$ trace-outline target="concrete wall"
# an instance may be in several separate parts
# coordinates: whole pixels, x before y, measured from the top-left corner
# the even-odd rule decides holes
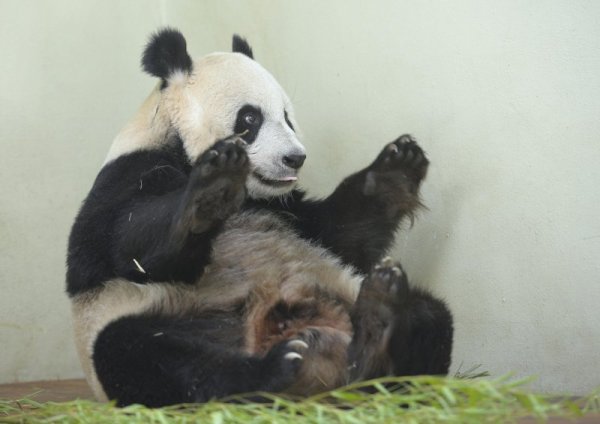
[[[139,71],[139,57],[148,33],[163,23],[182,28],[192,55],[228,49],[233,31],[248,36],[258,60],[274,73],[293,99],[309,153],[303,174],[304,187],[318,196],[330,192],[342,177],[368,163],[386,142],[407,131],[417,136],[431,159],[430,175],[423,188],[427,207],[411,230],[400,236],[394,254],[402,259],[413,280],[446,298],[456,314],[456,334],[453,371],[477,365],[497,376],[511,371],[519,375],[539,375],[534,387],[548,391],[583,393],[600,384],[600,188],[600,3],[593,1],[500,2],[488,1],[436,2],[285,1],[10,1],[0,0],[0,138],[3,153],[0,157],[0,251],[0,382],[81,376],[71,340],[68,304],[63,293],[65,240],[77,207],[89,188],[114,135],[155,83]]]

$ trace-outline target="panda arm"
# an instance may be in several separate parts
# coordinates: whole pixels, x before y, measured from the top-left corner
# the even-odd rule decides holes
[[[346,178],[329,197],[322,200],[305,200],[302,192],[297,191],[275,207],[290,213],[294,218],[289,221],[302,236],[319,242],[347,262],[366,274],[390,247],[394,239],[395,232],[403,218],[412,216],[421,204],[419,198],[419,187],[426,174],[428,161],[420,147],[408,136],[403,136],[387,145],[373,163],[366,168]]]
[[[198,233],[186,231],[181,222],[186,194],[186,185],[170,192],[160,195],[151,195],[140,197],[129,203],[118,215],[115,225],[114,245],[112,251],[112,262],[118,275],[139,283],[150,281],[173,281],[194,282],[208,262],[212,241],[218,230],[219,222]]]
[[[112,278],[123,277],[139,283],[166,276],[176,264],[176,254],[169,252],[169,234],[172,220],[188,181],[189,169],[170,152],[160,151],[139,151],[121,157],[109,163],[101,170],[74,223],[69,240],[67,282],[70,295],[97,286]],[[195,240],[191,237],[182,244],[189,251],[196,251],[202,259],[202,240]],[[179,274],[191,273],[189,269],[184,268]]]
[[[67,290],[71,295],[95,287],[112,278],[121,277],[140,283],[152,281],[173,281],[192,282],[196,280],[209,260],[212,241],[224,220],[237,209],[245,196],[244,182],[247,171],[247,158],[242,147],[235,144],[218,142],[212,149],[201,156],[193,166],[172,151],[139,151],[121,157],[106,165],[99,174],[74,224],[69,241],[67,281]]]
[[[307,199],[296,202],[288,202],[281,210],[289,213],[289,222],[302,237],[315,241],[322,245],[341,258],[343,262],[353,266],[363,273],[367,273],[390,247],[400,220],[402,216],[389,216],[385,214],[385,206],[373,199],[369,199],[357,190],[361,175],[355,174],[344,181],[332,195],[322,200]],[[294,197],[301,197],[303,192],[296,192]]]
[[[241,145],[220,141],[198,159],[188,175],[174,175],[171,171],[162,176],[163,170],[158,165],[142,173],[139,183],[138,195],[133,197],[128,206],[122,209],[116,221],[115,244],[113,259],[118,274],[137,282],[153,281],[172,281],[195,282],[209,261],[212,242],[226,218],[238,209],[246,194],[244,184],[247,171],[247,157]]]

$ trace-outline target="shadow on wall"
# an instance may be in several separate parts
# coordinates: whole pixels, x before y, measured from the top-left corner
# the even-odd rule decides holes
[[[417,212],[413,223],[405,221],[398,233],[396,245],[392,252],[393,256],[399,259],[407,269],[409,276],[414,283],[437,293],[448,293],[450,281],[446,281],[444,271],[446,263],[451,251],[450,243],[453,232],[459,218],[464,213],[463,209],[466,202],[467,193],[463,190],[457,190],[455,186],[450,187],[436,184],[435,191],[430,187],[435,183],[436,174],[430,169],[430,174],[423,187],[423,198],[424,208]]]

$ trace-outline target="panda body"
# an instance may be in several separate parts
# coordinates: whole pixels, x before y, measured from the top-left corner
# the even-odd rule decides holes
[[[418,190],[428,163],[420,147],[407,135],[387,145],[372,165],[344,180],[331,196],[323,200],[309,200],[294,186],[306,153],[299,140],[291,102],[274,78],[252,58],[252,50],[242,39],[234,37],[234,53],[216,53],[192,62],[180,33],[167,28],[153,37],[144,54],[143,67],[162,81],[115,140],[105,162],[74,223],[69,242],[67,278],[67,292],[71,298],[76,344],[86,376],[98,400],[116,399],[119,404],[140,403],[152,406],[201,401],[245,392],[268,391],[308,395],[339,386],[353,380],[380,376],[448,372],[452,339],[452,318],[444,303],[422,291],[410,288],[400,265],[387,261],[374,268],[391,244],[400,221],[419,207]]]
[[[214,239],[210,264],[201,278],[193,284],[175,284],[171,282],[139,284],[120,278],[109,280],[100,288],[75,295],[72,299],[72,311],[78,351],[86,375],[96,397],[102,400],[108,399],[95,373],[93,362],[94,344],[97,336],[106,325],[119,317],[142,314],[150,311],[166,316],[192,316],[212,311],[233,312],[243,306],[244,310],[239,323],[235,320],[239,333],[228,342],[246,353],[263,355],[277,342],[291,337],[298,331],[290,329],[294,334],[283,334],[279,337],[266,331],[264,327],[275,322],[269,322],[267,315],[279,302],[294,305],[320,305],[318,319],[304,319],[301,330],[311,326],[326,327],[333,334],[329,338],[345,350],[350,341],[351,329],[348,312],[357,297],[363,277],[351,267],[344,265],[326,250],[301,239],[277,216],[267,211],[244,211],[227,220],[224,230]],[[320,369],[335,365],[319,363],[319,378],[312,375],[312,370],[304,371],[304,380],[313,381],[309,386],[305,381],[296,392],[315,391],[315,381],[320,391],[332,388],[346,381],[346,376],[338,372],[328,380],[322,377],[326,374]],[[327,302],[313,300],[323,298],[323,292],[333,301]],[[333,349],[334,345],[330,342],[328,348]]]

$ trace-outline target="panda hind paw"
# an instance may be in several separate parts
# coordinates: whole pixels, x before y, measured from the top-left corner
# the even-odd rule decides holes
[[[429,162],[424,152],[417,142],[411,135],[406,134],[399,137],[394,141],[386,145],[373,164],[372,169],[377,172],[400,171],[414,183],[418,184],[423,180],[426,174]]]
[[[377,292],[381,295],[389,298],[398,299],[406,299],[409,289],[407,276],[399,262],[394,262],[390,257],[386,257],[375,266],[368,277],[368,285],[371,290]]]
[[[295,382],[300,369],[304,361],[303,353],[310,347],[305,341],[298,339],[285,340],[273,346],[267,354],[262,360],[263,378],[267,385],[265,390],[275,392],[281,391],[289,387]]]

